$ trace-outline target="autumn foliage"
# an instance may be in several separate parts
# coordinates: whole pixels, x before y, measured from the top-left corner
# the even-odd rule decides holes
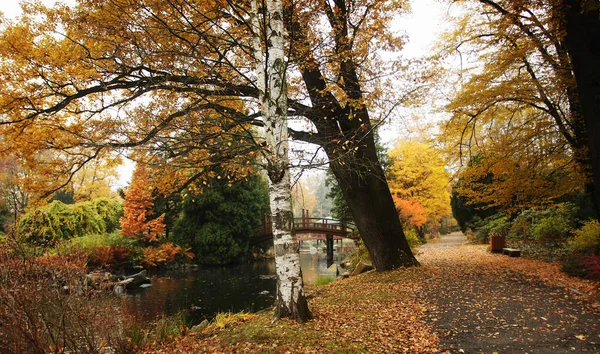
[[[164,219],[164,215],[156,216],[153,210],[154,202],[154,195],[153,197],[154,188],[151,183],[151,179],[149,169],[140,163],[134,170],[131,184],[125,195],[124,214],[120,222],[122,235],[129,238],[137,238],[145,242],[157,242],[165,228]]]
[[[27,259],[17,256],[18,251],[7,247],[4,243],[0,248],[0,336],[0,352],[8,354],[33,353],[94,353],[103,352],[110,347],[120,352],[128,345],[123,335],[121,319],[113,297],[107,296],[101,291],[94,290],[86,287],[85,257],[80,254],[65,256],[52,255]]]
[[[427,220],[424,207],[421,203],[412,199],[412,198],[407,200],[399,198],[398,196],[394,196],[394,202],[396,206],[399,213],[401,219],[404,224],[412,226],[419,227],[423,226]]]
[[[149,267],[151,268],[166,264],[174,261],[179,258],[185,258],[190,259],[194,258],[193,252],[192,254],[189,248],[185,249],[170,242],[159,245],[158,247],[148,246],[143,250],[142,263],[145,267]]]
[[[438,224],[441,218],[451,214],[449,188],[449,178],[444,166],[444,162],[439,151],[427,144],[414,141],[404,141],[396,144],[389,154],[391,165],[388,172],[389,186],[394,198],[394,202],[399,213],[402,221],[406,225],[415,227],[421,238],[424,238],[424,227],[428,222],[428,225]]]

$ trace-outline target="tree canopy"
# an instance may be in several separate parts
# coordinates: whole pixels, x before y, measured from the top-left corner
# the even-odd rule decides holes
[[[462,74],[459,89],[447,107],[453,116],[444,126],[443,139],[455,160],[462,160],[464,168],[461,194],[469,194],[472,201],[512,211],[528,207],[548,206],[558,202],[563,195],[577,193],[584,188],[591,197],[594,189],[592,178],[592,162],[589,152],[589,142],[581,110],[579,96],[569,52],[564,40],[564,28],[556,15],[558,10],[554,1],[483,1],[463,1],[465,12],[456,29],[449,36],[448,49],[475,55],[479,64],[468,66]],[[478,183],[489,177],[494,183]]]
[[[257,155],[263,156],[266,170],[270,168],[269,149],[263,139],[248,133],[252,126],[264,126],[264,113],[259,108],[260,86],[256,82],[255,28],[266,28],[263,23],[253,27],[250,3],[223,0],[207,1],[109,1],[100,3],[80,2],[71,8],[62,4],[50,9],[36,3],[26,4],[24,16],[14,23],[5,23],[0,40],[1,72],[0,108],[3,151],[11,150],[30,167],[37,166],[41,179],[31,186],[43,197],[68,183],[73,174],[94,159],[111,158],[115,152],[131,151],[131,158],[169,171],[162,187],[182,190],[196,180],[207,178],[213,166],[220,164],[229,176],[245,177],[251,162]],[[402,67],[400,60],[382,60],[382,50],[391,53],[401,49],[402,40],[388,25],[405,7],[405,1],[337,1],[332,3],[316,1],[286,2],[282,16],[286,32],[286,80],[289,85],[286,116],[302,119],[307,129],[300,131],[288,130],[291,137],[319,145],[325,151],[367,246],[374,253],[378,271],[416,263],[405,240],[375,149],[373,133],[381,118],[385,118],[414,91],[402,88],[396,75]],[[363,205],[379,205],[379,211],[365,209]],[[379,222],[380,217],[394,222]]]

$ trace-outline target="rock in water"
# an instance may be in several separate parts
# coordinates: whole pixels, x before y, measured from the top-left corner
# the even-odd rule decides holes
[[[141,272],[128,276],[123,280],[118,283],[118,285],[131,289],[140,287],[141,285],[150,283],[151,279],[147,276],[147,272],[146,270],[142,270]]]

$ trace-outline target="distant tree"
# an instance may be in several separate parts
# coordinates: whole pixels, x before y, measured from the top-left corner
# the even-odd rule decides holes
[[[424,206],[418,201],[413,200],[412,198],[407,200],[399,198],[398,196],[394,196],[394,202],[397,208],[400,217],[402,222],[405,227],[413,227],[421,239],[424,239],[425,235],[424,225],[427,221],[427,217]]]
[[[345,223],[353,222],[352,213],[345,200],[344,196],[340,187],[336,180],[331,171],[328,171],[326,177],[326,184],[329,189],[327,196],[332,201],[331,214],[333,218]]]
[[[162,235],[165,227],[164,222],[164,215],[156,215],[153,210],[155,194],[155,188],[152,182],[149,168],[143,164],[138,164],[133,172],[131,184],[125,193],[124,214],[120,221],[121,229],[121,234],[126,237],[139,239],[144,242],[157,242]]]
[[[294,205],[294,215],[298,216],[302,214],[303,209],[308,211],[310,216],[322,216],[318,210],[318,201],[316,196],[316,192],[313,186],[305,179],[300,179],[302,180],[296,182],[296,183],[292,189],[292,193]]]
[[[29,205],[30,195],[27,191],[25,183],[26,173],[26,169],[20,165],[14,156],[4,157],[0,157],[0,204],[2,207],[0,214],[4,215],[2,225],[6,222],[11,221],[15,224],[18,220],[19,216],[25,212],[25,208]]]
[[[105,198],[112,197],[114,193],[111,189],[112,185],[117,181],[117,174],[116,167],[120,165],[122,161],[119,157],[114,159],[100,160],[94,160],[84,166],[73,176],[73,180],[71,184],[75,201],[87,201],[99,198]]]
[[[387,172],[391,191],[400,205],[396,204],[400,211],[404,210],[416,216],[414,225],[420,237],[424,238],[425,231],[421,222],[423,217],[428,221],[438,223],[442,217],[450,214],[449,176],[445,170],[445,165],[440,152],[429,145],[412,141],[398,142],[389,153],[391,164]],[[405,220],[411,220],[409,216],[404,216]],[[422,206],[424,215],[420,215]]]

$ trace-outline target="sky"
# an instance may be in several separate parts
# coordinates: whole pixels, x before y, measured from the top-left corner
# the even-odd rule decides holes
[[[445,12],[448,8],[448,1],[440,0],[410,0],[412,9],[411,13],[402,15],[394,25],[397,30],[404,32],[408,35],[408,42],[405,46],[402,52],[405,57],[410,58],[416,58],[427,54],[431,50],[436,39],[443,29],[444,18]],[[406,127],[397,120],[380,131],[383,131],[382,138],[383,142],[389,145],[396,137],[408,134]],[[8,18],[16,18],[21,12],[18,0],[0,0],[0,10]],[[123,187],[127,185],[132,173],[133,164],[130,162],[123,165],[119,170],[120,179],[117,187]],[[54,4],[57,0],[40,0],[45,4],[49,6]],[[69,4],[75,3],[75,0],[63,0],[62,2]],[[409,117],[399,117],[398,120],[409,119]]]

